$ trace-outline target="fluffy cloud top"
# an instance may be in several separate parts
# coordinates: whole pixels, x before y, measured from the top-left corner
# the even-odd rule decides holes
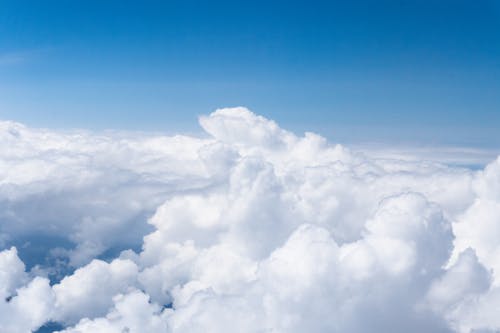
[[[497,312],[500,304],[500,158],[478,171],[423,160],[390,158],[354,152],[310,132],[301,137],[283,129],[274,122],[242,108],[221,109],[199,119],[207,137],[176,136],[170,137],[129,133],[58,132],[31,128],[12,122],[0,122],[0,246],[0,332],[34,332],[48,322],[61,323],[64,332],[340,332],[492,332],[500,330]]]

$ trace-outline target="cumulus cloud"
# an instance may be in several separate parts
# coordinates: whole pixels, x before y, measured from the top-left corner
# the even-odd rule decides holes
[[[29,128],[14,122],[0,122],[0,139],[5,143],[0,151],[0,223],[2,251],[0,255],[0,329],[7,332],[30,332],[51,321],[63,325],[63,332],[404,332],[463,332],[500,330],[497,311],[500,300],[500,158],[478,171],[429,160],[383,156],[347,149],[311,132],[298,136],[275,123],[244,108],[221,109],[199,119],[206,135],[202,137],[123,133],[60,132]]]
[[[15,248],[0,252],[0,331],[8,333],[27,332],[37,329],[45,323],[50,317],[53,308],[54,298],[53,292],[47,279],[40,277],[36,277],[31,280],[25,270],[25,266],[19,258]]]
[[[134,287],[134,283],[137,277],[137,267],[132,261],[116,259],[109,263],[98,260],[94,260],[83,268],[79,268],[71,275],[66,277],[59,283],[53,286],[54,293],[56,302],[55,307],[56,312],[53,319],[67,323],[74,323],[83,317],[96,317],[100,315],[104,315],[109,308],[113,305],[112,298],[119,293],[124,292]]]

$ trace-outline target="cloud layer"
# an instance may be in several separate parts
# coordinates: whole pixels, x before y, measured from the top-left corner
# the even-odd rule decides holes
[[[29,128],[14,122],[0,122],[0,246],[0,332],[34,332],[48,322],[61,323],[64,332],[398,332],[494,332],[500,330],[498,311],[500,304],[500,158],[478,171],[415,159],[384,158],[349,150],[310,132],[301,137],[283,129],[274,122],[242,108],[221,109],[199,119],[206,137],[112,133],[60,132]]]

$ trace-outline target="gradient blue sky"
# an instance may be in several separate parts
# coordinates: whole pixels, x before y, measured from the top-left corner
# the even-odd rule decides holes
[[[0,119],[16,120],[34,126],[61,128],[123,129],[165,131],[197,131],[196,117],[219,107],[242,105],[277,121],[284,127],[297,131],[312,130],[338,141],[385,141],[463,144],[500,147],[500,1],[494,1],[201,1],[0,1]]]

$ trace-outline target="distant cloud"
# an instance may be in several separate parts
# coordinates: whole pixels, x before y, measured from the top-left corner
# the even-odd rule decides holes
[[[352,149],[363,152],[370,157],[380,159],[397,159],[411,161],[423,160],[457,166],[476,167],[483,167],[498,156],[500,149],[451,146],[435,146],[425,145],[421,146],[415,145],[400,145],[378,144],[370,143],[372,144],[364,144],[348,145]]]
[[[19,53],[8,53],[6,54],[0,54],[0,66],[13,65],[18,64],[24,62],[27,58],[25,54]]]
[[[310,132],[301,137],[242,107],[221,109],[199,119],[206,137],[92,133],[83,131],[63,132],[29,128],[16,122],[0,122],[0,227],[4,250],[0,252],[0,332],[32,332],[47,322],[58,322],[66,328],[62,332],[388,332],[492,332],[500,330],[497,309],[500,302],[500,157],[479,171],[448,165],[437,158],[426,159],[386,153],[353,151]]]
[[[0,66],[6,66],[17,65],[32,61],[48,50],[44,49],[38,49],[40,50],[17,51],[10,52],[4,53],[0,53]]]

